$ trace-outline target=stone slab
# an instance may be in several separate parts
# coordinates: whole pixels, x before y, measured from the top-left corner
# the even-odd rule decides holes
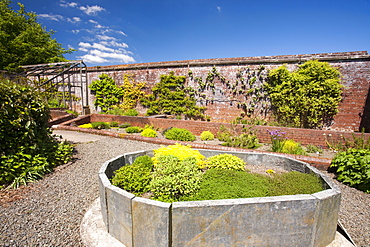
[[[314,234],[315,222],[316,199],[310,195],[296,195],[294,196],[288,196],[240,199],[230,200],[222,200],[191,202],[177,202],[173,203],[172,212],[172,246],[192,246],[196,247],[207,246],[311,246],[311,237]]]
[[[166,247],[170,246],[171,239],[170,232],[170,213],[171,203],[166,203],[158,201],[151,200],[139,197],[135,197],[132,201],[132,208],[133,230],[133,241],[135,244],[135,246],[156,247]]]

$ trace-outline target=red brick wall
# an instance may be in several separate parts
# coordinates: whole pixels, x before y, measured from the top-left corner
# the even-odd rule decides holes
[[[184,128],[199,136],[203,131],[208,130],[215,134],[220,131],[220,126],[223,125],[229,128],[231,125],[227,123],[223,123],[199,121],[193,121],[170,119],[166,119],[147,117],[138,117],[120,116],[112,115],[92,114],[89,120],[92,122],[100,121],[107,122],[116,121],[120,123],[129,123],[133,126],[138,126],[143,127],[146,125],[153,125],[157,128],[163,130],[170,127]],[[254,129],[256,129],[258,139],[263,143],[270,143],[271,141],[268,131],[279,130],[286,133],[286,137],[287,137],[301,143],[302,145],[306,145],[310,144],[315,145],[320,145],[325,148],[328,148],[327,141],[332,144],[338,143],[345,138],[352,141],[352,136],[361,137],[362,133],[354,133],[330,130],[318,130],[306,129],[290,128],[266,126],[255,126]],[[241,132],[243,125],[237,125],[235,128],[239,134]],[[369,132],[363,136],[367,140],[370,136]]]
[[[340,70],[342,74],[342,83],[344,87],[343,99],[339,107],[339,113],[335,118],[329,129],[345,131],[358,131],[363,127],[370,132],[370,99],[368,99],[370,76],[370,56],[365,51],[361,52],[354,52],[296,55],[256,57],[213,59],[193,60],[134,64],[88,68],[88,81],[97,80],[100,74],[105,73],[113,77],[119,85],[123,83],[123,78],[124,74],[134,74],[136,81],[143,81],[147,82],[146,92],[150,92],[150,88],[159,82],[160,75],[174,71],[176,75],[188,76],[189,69],[193,72],[193,76],[202,77],[204,81],[208,73],[215,66],[221,75],[231,82],[235,82],[237,73],[240,69],[248,67],[252,70],[257,70],[261,65],[270,70],[287,63],[289,69],[292,70],[296,68],[298,64],[308,60],[317,59],[321,61],[326,61]],[[216,93],[206,92],[207,97],[214,99],[214,100],[205,105],[205,101],[198,101],[199,104],[207,107],[206,115],[211,116],[212,121],[219,122],[229,122],[239,116],[242,110],[237,107],[237,101],[247,100],[240,95],[234,99],[223,83],[216,80]],[[91,105],[95,98],[91,94],[89,101]],[[193,82],[188,78],[187,82],[191,87]],[[139,108],[142,114],[146,113],[144,108]],[[267,118],[271,115],[267,114]]]

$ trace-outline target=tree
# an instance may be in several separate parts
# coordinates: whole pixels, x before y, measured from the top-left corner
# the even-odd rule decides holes
[[[276,119],[282,124],[294,127],[309,128],[319,128],[331,122],[333,118],[338,112],[338,105],[341,100],[342,86],[340,83],[340,72],[335,68],[331,66],[326,62],[312,61],[308,61],[299,66],[298,70],[290,73],[285,65],[271,71],[268,76],[269,78],[268,82],[264,85],[268,92]]]
[[[20,8],[18,11],[14,11],[10,6],[11,0],[0,0],[0,70],[16,71],[19,66],[23,65],[47,63],[66,61],[63,54],[70,53],[74,50],[69,49],[65,50],[56,40],[52,38],[54,31],[48,31],[37,22],[37,15],[32,12],[26,12],[24,5],[18,3]]]

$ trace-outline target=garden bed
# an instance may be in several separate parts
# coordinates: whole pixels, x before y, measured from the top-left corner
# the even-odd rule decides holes
[[[164,203],[135,196],[128,192],[112,185],[109,180],[113,175],[114,171],[125,165],[130,164],[139,156],[152,154],[151,150],[125,154],[106,162],[100,170],[99,175],[101,206],[104,221],[109,233],[127,246],[146,246],[150,245],[159,246],[219,246],[224,245],[229,246],[238,243],[244,246],[250,245],[257,246],[325,246],[331,243],[334,239],[338,217],[340,198],[339,188],[329,179],[317,170],[304,163],[278,155],[270,154],[242,152],[226,152],[236,155],[244,160],[250,165],[263,167],[267,164],[289,171],[293,170],[306,173],[313,172],[321,178],[326,190],[309,195],[298,195],[204,201]],[[223,152],[212,150],[199,150],[204,156],[209,157]]]

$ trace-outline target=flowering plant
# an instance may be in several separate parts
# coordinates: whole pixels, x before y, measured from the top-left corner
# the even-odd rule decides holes
[[[270,131],[268,130],[269,135],[270,135],[272,146],[272,151],[275,152],[282,152],[286,139],[288,139],[289,138],[285,137],[285,132],[283,132],[279,130],[274,130]]]

